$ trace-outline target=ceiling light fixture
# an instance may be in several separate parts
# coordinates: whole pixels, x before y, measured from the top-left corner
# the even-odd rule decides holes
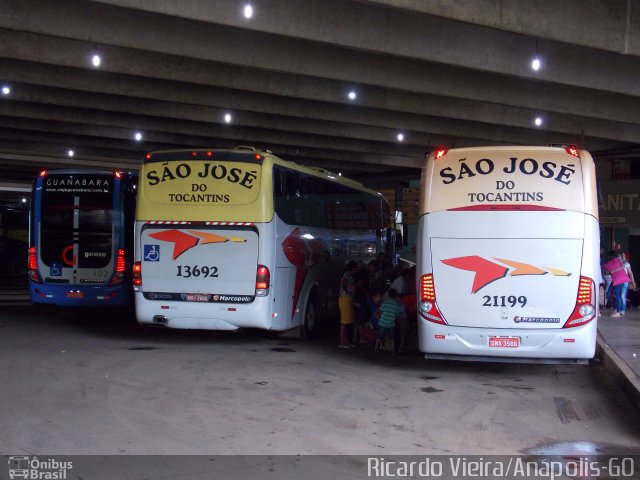
[[[142,133],[140,132],[136,132],[134,135],[135,142],[136,141],[138,142],[142,141],[143,137]]]
[[[101,56],[97,54],[94,54],[92,57],[92,63],[94,67],[99,67],[101,64]]]
[[[539,70],[541,66],[541,62],[539,58],[537,57],[535,57],[532,62],[531,64],[531,68],[535,71],[537,71]]]
[[[252,18],[254,11],[253,13],[253,8],[251,4],[249,3],[244,6],[243,13],[244,17],[248,19]]]
[[[224,118],[225,123],[230,123],[232,120],[232,115],[229,113],[225,113]]]
[[[11,93],[11,90],[9,86],[6,85],[2,87],[2,93],[3,95],[7,95]]]
[[[22,204],[27,203],[27,198],[23,197],[21,200],[21,202],[24,203]]]
[[[404,134],[402,133],[398,133],[397,135],[397,139],[399,142],[403,142],[404,140]]]
[[[69,149],[67,153],[68,156],[70,157],[74,157],[75,153],[73,149]]]
[[[543,124],[543,118],[541,116],[537,116],[534,121],[535,125],[539,127],[540,126]]]
[[[355,100],[357,96],[356,92],[353,90],[351,90],[348,94],[348,98],[351,100]]]
[[[538,41],[536,38],[535,49],[535,54],[534,58],[531,63],[531,67],[534,71],[538,71],[541,67],[542,66],[542,62],[538,54]]]

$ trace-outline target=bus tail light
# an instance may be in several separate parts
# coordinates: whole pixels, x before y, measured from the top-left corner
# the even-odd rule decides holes
[[[426,274],[421,277],[420,282],[420,299],[419,310],[422,317],[429,321],[445,325],[447,324],[437,307],[435,291],[433,279],[433,274]]]
[[[126,269],[125,250],[123,249],[118,249],[115,269],[115,273],[112,279],[109,283],[109,285],[116,285],[121,283],[124,281]]]
[[[581,276],[579,282],[578,291],[575,308],[569,318],[564,325],[563,328],[569,328],[583,325],[593,320],[596,314],[595,299],[595,283],[589,278]]]
[[[259,297],[263,296],[267,296],[269,292],[270,274],[269,270],[266,266],[262,265],[258,265],[257,269],[256,280],[256,296]]]
[[[28,275],[31,280],[37,283],[42,283],[42,280],[38,272],[37,263],[37,256],[35,247],[29,248],[28,263]]]
[[[140,287],[142,284],[141,263],[140,261],[134,263],[133,268],[133,283],[134,287]]]
[[[114,176],[119,179],[121,179],[123,174],[122,173],[121,171],[114,171]]]

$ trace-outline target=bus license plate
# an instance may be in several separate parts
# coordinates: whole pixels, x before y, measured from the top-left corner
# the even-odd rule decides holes
[[[199,302],[207,302],[211,299],[209,295],[201,294],[186,294],[184,298],[188,301]]]
[[[70,292],[66,292],[65,296],[68,298],[77,299],[83,299],[84,297],[84,292],[80,291],[68,291]]]
[[[520,337],[489,337],[489,347],[496,348],[518,348],[520,345]]]

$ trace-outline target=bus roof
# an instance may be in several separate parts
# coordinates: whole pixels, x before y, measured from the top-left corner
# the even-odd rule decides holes
[[[144,156],[143,164],[176,160],[185,160],[190,159],[201,160],[209,159],[214,160],[222,155],[225,160],[245,161],[253,156],[252,160],[262,164],[265,160],[269,160],[276,164],[301,172],[372,194],[383,196],[378,192],[368,188],[358,181],[344,177],[340,174],[334,173],[320,167],[305,166],[289,160],[285,160],[274,154],[269,150],[246,146],[239,146],[232,149],[199,148],[189,149],[181,149],[153,151]]]

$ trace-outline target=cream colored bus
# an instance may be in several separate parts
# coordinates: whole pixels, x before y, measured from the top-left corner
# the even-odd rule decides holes
[[[136,215],[134,281],[136,313],[139,322],[178,328],[229,330],[246,327],[280,331],[302,326],[302,335],[311,336],[320,321],[319,311],[330,303],[330,294],[347,259],[366,261],[393,248],[387,234],[389,207],[383,197],[358,183],[322,170],[307,168],[279,158],[267,151],[259,151],[249,147],[240,147],[232,150],[189,150],[154,152],[147,154],[140,172]]]
[[[437,150],[428,155],[422,177],[417,249],[418,300],[420,348],[427,358],[446,358],[515,361],[585,361],[594,356],[597,327],[596,289],[599,279],[599,231],[594,163],[590,153],[572,146],[548,147],[487,147]]]

